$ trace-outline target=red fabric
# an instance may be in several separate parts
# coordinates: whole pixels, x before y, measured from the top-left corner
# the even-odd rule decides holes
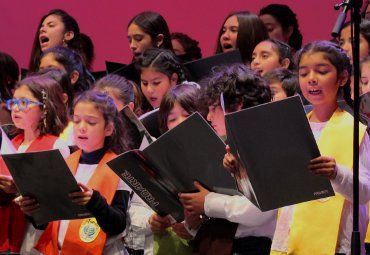
[[[27,220],[25,216],[18,205],[11,201],[9,204],[3,205],[0,208],[0,217],[1,221],[0,234],[0,252],[8,251],[15,252],[19,252],[20,250],[27,225]],[[50,135],[43,135],[45,136],[40,136],[33,141],[26,151],[27,152],[41,151],[45,150],[49,150],[53,149],[54,144],[58,137]],[[15,137],[12,141],[17,150],[22,143],[24,139],[23,133]],[[1,159],[0,166],[0,174],[10,174],[4,163]]]

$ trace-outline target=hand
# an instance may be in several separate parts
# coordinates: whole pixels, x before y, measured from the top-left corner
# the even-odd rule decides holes
[[[234,174],[238,169],[238,163],[234,156],[230,151],[230,149],[229,145],[226,145],[226,153],[223,160],[223,165],[225,169],[229,172]]]
[[[17,187],[16,187],[14,182],[11,176],[8,176],[0,175],[0,189],[5,190],[3,191],[9,194],[13,194],[18,192]]]
[[[19,205],[22,212],[27,215],[30,216],[35,212],[39,210],[40,208],[40,206],[37,200],[34,198],[26,196],[25,197],[21,196],[18,196],[18,197],[14,199],[14,202]]]
[[[187,194],[183,193],[179,194],[180,200],[182,203],[186,211],[193,215],[196,214],[201,215],[199,214],[204,214],[204,207],[205,197],[210,192],[199,183],[200,182],[194,181],[194,186],[200,191],[196,193],[191,193]]]
[[[86,205],[90,200],[92,196],[93,192],[94,191],[81,183],[78,183],[78,184],[82,189],[82,191],[74,192],[70,193],[69,196],[72,200],[72,202],[81,205]]]
[[[168,217],[162,217],[155,213],[153,214],[152,214],[148,221],[148,222],[153,233],[158,234],[163,234],[167,233],[166,229],[171,226],[171,223]]]
[[[180,237],[186,240],[190,240],[193,239],[193,236],[189,233],[185,227],[184,223],[175,223],[172,227],[173,231]]]
[[[185,220],[188,226],[192,229],[198,229],[203,222],[204,221],[204,217],[203,217],[199,214],[191,214],[186,210],[184,210],[184,212]]]
[[[331,157],[325,156],[320,156],[310,161],[309,168],[315,175],[327,177],[330,179],[335,179],[337,175],[337,168],[335,159]]]

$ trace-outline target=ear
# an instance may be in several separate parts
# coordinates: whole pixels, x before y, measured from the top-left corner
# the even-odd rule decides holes
[[[338,81],[339,86],[342,87],[347,83],[348,79],[350,79],[348,71],[344,71],[339,78]]]
[[[178,77],[177,73],[173,73],[170,79],[171,86],[173,86],[177,85]]]
[[[79,77],[79,72],[75,70],[76,71],[73,71],[70,75],[71,84],[73,85],[78,81]]]
[[[135,102],[130,102],[128,105],[131,110],[134,111],[135,104],[133,103]]]
[[[164,39],[164,35],[162,34],[158,34],[156,38],[155,46],[158,48],[160,48],[163,43]]]
[[[281,62],[281,66],[284,68],[288,69],[288,68],[290,64],[290,60],[287,58],[283,59]]]
[[[67,31],[64,35],[63,39],[64,39],[65,42],[67,42],[73,39],[74,37],[74,32],[72,31]]]
[[[62,99],[63,97],[63,102],[65,105],[68,101],[68,95],[65,93],[63,93]]]
[[[286,38],[286,41],[289,41],[289,39],[293,32],[293,27],[291,26],[289,26],[284,33]]]
[[[107,126],[106,126],[104,131],[105,135],[106,136],[110,136],[112,135],[114,130],[114,126],[112,122],[109,122]]]

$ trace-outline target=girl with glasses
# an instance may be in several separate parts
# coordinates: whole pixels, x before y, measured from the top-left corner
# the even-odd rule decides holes
[[[67,109],[63,101],[63,93],[61,88],[57,82],[51,78],[40,76],[33,76],[24,79],[17,84],[12,99],[7,100],[7,107],[11,112],[11,116],[14,123],[18,130],[18,134],[12,141],[18,153],[56,149],[60,149],[63,156],[69,156],[69,147],[57,137],[63,130],[67,124],[68,120],[67,115]],[[7,169],[4,164],[0,161],[0,200],[2,205],[0,208],[0,217],[2,220],[2,226],[0,229],[0,252],[6,251],[26,253],[28,254],[42,232],[35,229],[27,220],[17,204],[12,201],[18,192]]]

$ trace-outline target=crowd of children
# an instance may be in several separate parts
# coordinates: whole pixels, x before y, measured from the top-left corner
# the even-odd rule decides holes
[[[0,254],[146,254],[233,254],[237,255],[298,254],[350,254],[353,212],[353,117],[348,111],[353,105],[351,23],[346,23],[341,31],[338,42],[316,41],[302,46],[302,37],[296,16],[287,5],[271,4],[261,9],[259,15],[246,11],[231,12],[225,19],[219,30],[215,54],[239,50],[242,63],[215,66],[202,80],[194,82],[184,63],[202,57],[197,41],[182,33],[171,33],[168,24],[159,13],[148,11],[140,13],[133,17],[127,26],[127,35],[132,55],[132,63],[140,80],[132,80],[117,73],[106,75],[96,81],[90,69],[93,53],[86,49],[89,41],[80,31],[77,21],[64,10],[52,10],[40,20],[33,45],[28,74],[18,81],[19,68],[15,60],[7,54],[0,52],[0,123],[5,131],[8,124],[15,127],[9,134],[18,153],[59,149],[76,180],[81,190],[68,194],[72,202],[85,207],[91,214],[91,218],[54,221],[44,225],[37,225],[32,217],[42,206],[35,197],[20,194],[17,186],[4,162],[0,160]],[[195,112],[199,112],[224,142],[228,142],[224,115],[299,94],[304,103],[310,105],[307,117],[313,134],[322,155],[307,162],[307,171],[329,180],[335,192],[333,197],[301,203],[274,210],[263,212],[244,196],[223,194],[210,190],[198,181],[194,183],[194,193],[179,193],[178,197],[184,209],[184,221],[174,223],[169,216],[158,214],[116,174],[105,164],[125,151],[139,148],[142,142],[122,114],[122,110],[127,106],[138,116],[158,110],[157,128],[163,134],[174,128]],[[370,191],[370,146],[366,119],[364,115],[360,124],[359,174],[361,254],[365,254],[365,239],[368,230]],[[361,63],[360,92],[364,94],[370,92],[370,21],[364,19],[361,24],[360,58]],[[224,170],[232,175],[241,166],[227,145],[223,162]],[[80,234],[87,225],[92,235]]]

